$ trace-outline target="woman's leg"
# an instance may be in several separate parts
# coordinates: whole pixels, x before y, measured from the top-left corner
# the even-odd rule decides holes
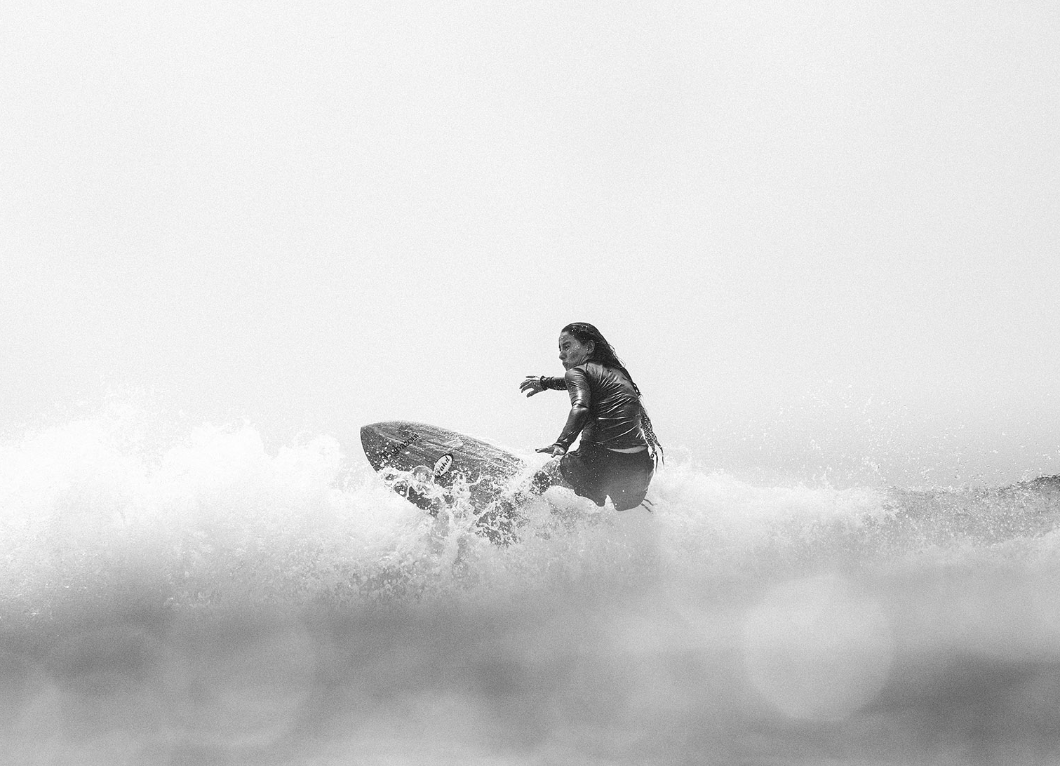
[[[617,511],[629,510],[643,503],[654,472],[654,461],[645,451],[628,456],[623,456],[613,461],[609,467],[608,492]]]
[[[564,477],[561,468],[561,459],[557,458],[548,461],[542,468],[537,471],[531,479],[529,490],[532,494],[538,495],[544,493],[550,486],[557,486],[574,489],[571,485]]]
[[[607,496],[604,471],[606,467],[607,455],[605,451],[583,444],[578,449],[563,456],[559,462],[560,473],[565,480],[564,486],[571,488],[578,495],[589,499],[599,506],[603,506]]]

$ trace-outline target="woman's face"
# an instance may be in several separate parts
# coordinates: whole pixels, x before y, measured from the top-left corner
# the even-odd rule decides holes
[[[565,370],[569,370],[585,362],[593,353],[595,346],[593,340],[583,344],[575,337],[566,331],[559,336],[559,358]]]

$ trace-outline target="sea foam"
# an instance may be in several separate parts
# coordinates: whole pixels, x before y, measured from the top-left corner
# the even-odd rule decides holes
[[[477,532],[473,510],[459,506],[432,517],[401,498],[371,470],[355,442],[324,434],[272,449],[251,425],[157,430],[101,418],[43,430],[0,444],[0,536],[4,558],[0,588],[0,671],[7,691],[0,707],[0,751],[9,760],[92,763],[212,762],[345,763],[351,758],[383,763],[687,763],[777,760],[792,751],[852,764],[873,756],[904,763],[959,762],[969,747],[986,747],[980,763],[1038,763],[1060,747],[1060,733],[1045,724],[1060,699],[1060,553],[1058,485],[1048,480],[998,488],[836,488],[825,485],[757,486],[698,465],[690,454],[661,467],[648,494],[654,506],[617,514],[556,487],[523,508],[516,542],[497,546]]]

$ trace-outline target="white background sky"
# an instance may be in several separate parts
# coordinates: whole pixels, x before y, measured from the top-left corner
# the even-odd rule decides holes
[[[1053,2],[388,3],[32,3],[7,0],[0,9],[0,428],[9,438],[113,392],[146,394],[153,405],[195,421],[250,421],[274,444],[326,432],[356,451],[358,425],[380,419],[421,419],[523,449],[552,442],[563,424],[565,397],[522,399],[516,385],[525,374],[559,373],[555,336],[567,321],[592,321],[609,337],[639,382],[664,444],[714,468],[745,475],[876,479],[900,484],[1005,481],[1060,469],[1060,6]]]

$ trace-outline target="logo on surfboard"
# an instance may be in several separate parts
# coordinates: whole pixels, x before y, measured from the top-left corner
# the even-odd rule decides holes
[[[453,458],[451,453],[448,453],[441,456],[436,462],[433,469],[433,474],[436,478],[448,472],[452,466],[453,462]]]
[[[408,430],[408,434],[404,440],[398,444],[392,445],[379,453],[379,459],[381,463],[387,463],[412,444],[420,439],[419,435]]]

